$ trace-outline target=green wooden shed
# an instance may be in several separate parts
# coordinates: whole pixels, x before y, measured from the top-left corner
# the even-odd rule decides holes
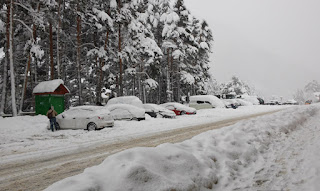
[[[65,108],[64,99],[64,95],[70,93],[69,89],[65,86],[63,80],[59,79],[54,80],[46,81],[40,83],[33,89],[33,93],[35,96],[35,113],[38,114],[46,115],[46,114],[48,110],[52,105],[57,112],[59,114],[63,112]]]

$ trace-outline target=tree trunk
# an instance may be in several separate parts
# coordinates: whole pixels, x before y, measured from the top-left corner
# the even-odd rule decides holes
[[[81,73],[80,55],[81,53],[81,41],[80,37],[81,33],[81,18],[79,14],[77,17],[77,57],[76,61],[77,65],[77,71],[78,87],[79,105],[82,105],[82,90]],[[79,11],[79,1],[78,4],[77,10]]]
[[[60,36],[60,31],[61,23],[60,14],[61,0],[59,0],[58,3],[58,19],[57,34],[57,40],[56,44],[57,48],[56,47],[57,51],[57,67],[58,79],[61,79],[61,75],[60,62],[60,52],[59,50],[60,46],[59,42],[60,38],[59,34]]]
[[[13,55],[13,0],[11,0],[10,5],[10,24],[9,45],[9,49],[10,69],[11,86],[11,90],[12,106],[12,113],[13,117],[17,116],[16,98],[15,86],[14,66]]]
[[[101,58],[99,64],[100,62],[99,68],[97,68],[99,72],[98,77],[99,75],[98,81],[96,93],[97,95],[96,102],[101,102],[101,92],[103,77],[103,71],[102,69],[104,65],[105,61],[101,61]],[[107,51],[109,36],[109,30],[107,30],[107,32],[105,40],[104,50]]]
[[[7,76],[8,68],[7,70],[8,61],[7,57],[3,58],[5,59],[4,64],[3,79],[3,84],[2,88],[1,101],[0,112],[0,116],[4,114],[4,110],[6,101],[5,102],[6,98],[5,99],[6,95],[7,81]],[[6,50],[6,55],[8,55],[7,52]]]
[[[180,94],[180,69],[178,65],[177,64],[176,76],[177,90],[177,98],[178,102],[182,101],[180,99],[181,95]],[[179,60],[180,62],[180,57]]]
[[[22,96],[20,101],[20,105],[19,114],[20,115],[23,109],[24,99],[25,101],[27,87],[28,81],[28,74],[30,70],[31,72],[30,68],[32,57],[31,58],[31,53],[29,53],[28,60],[27,64],[26,64],[24,80],[23,88],[22,92]],[[34,43],[36,43],[36,26],[33,22],[33,30],[32,35]],[[38,13],[40,10],[40,3],[38,3]]]
[[[121,56],[119,56],[119,80],[118,84],[119,88],[119,96],[123,96],[123,67],[122,60]],[[122,42],[121,33],[121,23],[119,23],[118,26],[118,39],[119,37],[118,44],[118,49],[119,55],[121,55],[122,48],[121,46]],[[120,10],[122,6],[121,1],[122,0],[117,0],[118,4],[118,14],[120,14]]]
[[[123,69],[122,60],[121,56],[119,56],[119,88],[120,86],[119,92],[119,96],[123,96]],[[122,49],[121,48],[121,24],[119,24],[119,51],[118,49],[119,53],[120,54],[121,54]]]
[[[51,67],[50,72],[50,79],[53,80],[54,78],[54,69],[53,54],[53,38],[52,25],[52,21],[50,21],[49,24],[49,33],[50,49],[50,69]]]
[[[167,71],[166,70],[167,74],[167,89],[166,87],[167,91],[166,89],[167,95],[167,101],[170,102],[171,100],[171,96],[170,81],[170,71],[169,73],[170,69],[170,48],[168,48],[167,53],[168,60]]]
[[[7,16],[6,33],[6,48],[5,50],[6,54],[4,59],[5,59],[4,65],[3,78],[3,82],[1,98],[0,115],[4,114],[4,110],[6,101],[5,102],[6,98],[7,92],[6,93],[7,83],[7,74],[8,70],[7,68],[8,64],[8,60],[9,46],[10,48],[9,44],[10,38],[9,39],[10,33],[10,7],[10,1],[7,1]]]
[[[28,78],[28,74],[30,70],[31,56],[30,52],[28,58],[28,60],[27,65],[26,63],[25,74],[23,88],[22,94],[20,102],[20,106],[19,113],[20,115],[23,109],[23,105],[26,94],[27,84]]]
[[[136,87],[135,82],[135,75],[133,75],[132,78],[133,83],[131,84],[133,84],[132,91],[132,95],[135,96],[135,85]]]

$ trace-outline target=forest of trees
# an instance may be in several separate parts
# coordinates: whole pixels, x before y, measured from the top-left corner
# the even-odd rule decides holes
[[[40,82],[55,79],[62,79],[71,92],[67,97],[67,106],[72,105],[94,104],[100,101],[100,94],[103,87],[109,88],[116,92],[118,96],[127,95],[135,95],[145,102],[162,103],[168,101],[179,101],[180,97],[184,95],[205,94],[207,83],[212,80],[209,74],[209,56],[211,52],[213,40],[212,32],[206,22],[195,17],[190,13],[182,0],[177,0],[173,2],[169,0],[81,0],[75,1],[67,0],[0,0],[0,54],[5,53],[4,57],[0,59],[0,68],[1,100],[0,113],[11,113],[15,116],[20,112],[29,110],[33,105],[32,89]]]

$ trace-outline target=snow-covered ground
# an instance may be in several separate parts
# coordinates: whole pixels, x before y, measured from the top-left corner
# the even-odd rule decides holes
[[[155,148],[134,148],[110,156],[101,164],[87,169],[81,174],[62,180],[50,186],[47,190],[137,190],[141,191],[156,190],[274,190],[319,190],[320,186],[320,139],[320,131],[319,127],[320,121],[320,104],[310,106],[298,106],[273,114],[241,122],[231,126],[201,134],[181,143],[171,144],[162,144]]]
[[[133,148],[108,157],[102,164],[86,169],[82,174],[62,180],[51,186],[46,190],[211,190],[261,190],[318,190],[320,177],[319,146],[320,131],[317,127],[320,121],[320,105],[312,105],[308,106],[293,106],[277,113],[241,122],[234,125],[217,130],[206,132],[181,143],[171,144],[163,144],[155,148]],[[115,127],[93,132],[81,130],[67,130],[51,132],[46,129],[47,120],[44,116],[7,118],[0,118],[0,163],[17,160],[22,160],[29,157],[42,157],[50,155],[56,155],[103,142],[111,142],[133,138],[162,131],[218,121],[257,113],[283,109],[283,106],[249,106],[236,109],[215,109],[199,110],[197,115],[187,116],[180,116],[175,119],[159,119],[149,118],[145,121],[115,121]]]
[[[90,147],[91,146],[103,142],[105,143],[135,138],[141,136],[163,131],[212,122],[263,112],[275,110],[282,108],[277,106],[254,106],[250,107],[241,107],[235,110],[231,109],[215,109],[199,110],[197,115],[191,116],[179,116],[175,119],[167,119],[147,117],[145,121],[115,121],[115,126],[112,128],[106,128],[102,130],[89,132],[84,130],[64,130],[53,132],[47,130],[48,119],[44,116],[23,116],[12,118],[0,118],[0,164],[12,160],[22,160],[31,157],[58,156],[63,153]]]

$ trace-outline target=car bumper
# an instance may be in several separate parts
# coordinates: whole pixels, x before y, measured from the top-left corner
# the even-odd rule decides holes
[[[114,125],[114,121],[106,121],[102,122],[101,121],[98,125],[97,123],[97,128],[100,129],[107,127],[113,127]]]

